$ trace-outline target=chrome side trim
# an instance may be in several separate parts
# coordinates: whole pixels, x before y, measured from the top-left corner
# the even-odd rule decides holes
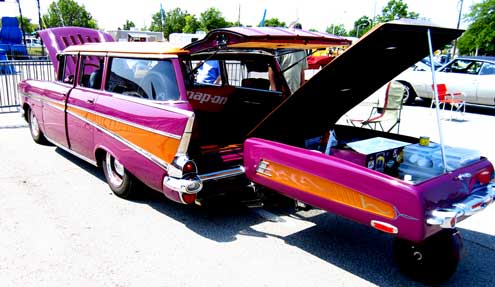
[[[165,132],[147,127],[141,125],[117,118],[110,116],[94,111],[74,105],[70,104],[66,106],[80,110],[105,118],[115,121],[123,123],[130,126],[150,132],[168,137],[179,140],[181,139],[181,136]],[[68,110],[67,112],[71,114],[72,116],[75,113]]]
[[[444,228],[454,228],[459,218],[472,215],[481,211],[495,201],[495,190],[492,183],[486,186],[481,188],[460,202],[452,204],[452,207],[434,209],[427,214],[426,223],[430,225],[435,225]]]
[[[120,57],[133,58],[160,59],[176,59],[179,57],[175,54],[153,54],[135,53],[115,52],[108,52],[105,54],[109,57]]]
[[[152,154],[128,141],[116,134],[111,132],[92,122],[83,117],[80,116],[69,111],[67,113],[94,127],[100,131],[113,138],[137,152],[163,169],[167,171],[168,169],[168,164],[164,161],[158,158]]]
[[[45,137],[48,141],[56,146],[61,149],[81,159],[86,161],[91,164],[95,166],[97,166],[97,162],[82,155],[64,146],[49,138],[45,136]]]
[[[199,175],[199,177],[203,182],[213,180],[218,180],[232,177],[244,174],[246,169],[242,166],[238,166],[238,167],[226,170]]]
[[[192,114],[189,118],[185,128],[184,133],[180,142],[177,153],[180,154],[186,154],[188,149],[192,133],[193,125],[194,125],[195,115],[193,112]]]

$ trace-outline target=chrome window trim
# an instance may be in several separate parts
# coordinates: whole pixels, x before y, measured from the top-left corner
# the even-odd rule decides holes
[[[179,57],[175,54],[158,54],[160,53],[152,54],[144,54],[138,53],[112,52],[108,52],[105,54],[109,57],[131,58],[135,58],[156,59],[176,59]]]

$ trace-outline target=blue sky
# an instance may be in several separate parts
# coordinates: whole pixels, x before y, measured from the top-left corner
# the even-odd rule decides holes
[[[292,0],[237,1],[233,0],[217,0],[213,1],[195,0],[169,0],[165,1],[151,0],[130,1],[114,0],[74,0],[80,4],[84,5],[96,20],[101,28],[108,30],[114,30],[123,25],[126,19],[132,20],[138,28],[144,26],[149,26],[151,22],[151,15],[159,11],[161,3],[166,11],[178,7],[198,17],[200,13],[213,6],[219,9],[227,20],[233,22],[238,20],[240,6],[240,20],[243,25],[257,25],[261,20],[264,10],[267,9],[266,18],[277,18],[282,21],[289,23],[298,19],[305,29],[313,28],[323,31],[332,24],[344,24],[346,29],[350,30],[355,20],[364,15],[371,17],[375,14],[381,14],[381,10],[389,0],[314,0],[310,1]],[[413,11],[430,20],[440,25],[448,27],[455,27],[457,23],[459,4],[460,0],[403,0],[409,7],[409,11]],[[20,0],[22,10],[24,15],[37,23],[37,0]],[[4,0],[7,2],[0,2],[0,16],[13,16],[18,15],[18,8],[16,0]],[[463,13],[468,12],[471,5],[483,0],[464,0]],[[45,13],[52,0],[40,0],[41,12]]]

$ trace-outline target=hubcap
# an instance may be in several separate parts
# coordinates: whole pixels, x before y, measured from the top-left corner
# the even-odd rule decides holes
[[[105,162],[107,173],[108,178],[111,184],[115,186],[120,186],[123,182],[123,178],[125,174],[124,168],[122,164],[111,155],[111,154],[107,153]]]
[[[31,111],[30,116],[30,122],[31,132],[34,138],[35,136],[35,138],[39,137],[40,133],[39,126],[37,119],[34,114],[35,113]]]

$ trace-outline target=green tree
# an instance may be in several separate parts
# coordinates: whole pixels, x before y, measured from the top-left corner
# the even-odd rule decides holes
[[[343,24],[339,24],[335,25],[333,24],[326,28],[326,32],[330,34],[333,34],[339,36],[347,36],[347,32]]]
[[[186,25],[186,17],[191,15],[186,11],[182,11],[179,7],[172,10],[167,12],[166,12],[163,18],[163,24],[162,21],[162,16],[160,10],[152,16],[152,22],[150,28],[151,32],[152,31],[164,32],[164,37],[168,39],[169,35],[172,33],[182,33],[183,29]]]
[[[471,12],[466,15],[466,18],[471,22],[466,31],[461,37],[458,42],[458,46],[460,54],[478,54],[495,55],[495,15],[494,10],[495,4],[495,0],[484,0],[483,2],[472,5]]]
[[[376,17],[376,22],[385,22],[399,19],[403,18],[418,19],[420,14],[413,12],[408,12],[408,5],[401,0],[390,0],[387,4],[382,10],[382,14]]]
[[[122,29],[125,30],[131,30],[129,29],[134,28],[136,27],[133,21],[127,20],[126,20],[125,24],[124,24]]]
[[[232,26],[232,23],[227,22],[220,11],[218,9],[214,8],[210,8],[200,14],[200,16],[199,23],[200,21],[200,29],[206,32],[218,28],[223,28]]]
[[[271,27],[287,27],[285,22],[281,21],[277,18],[269,18],[271,19],[266,19],[264,23],[264,26]]]
[[[38,30],[39,29],[39,25],[31,22],[32,20],[29,18],[23,17],[22,20],[22,24],[24,31],[26,34],[30,34]],[[20,16],[15,17],[17,18],[20,24],[21,24]]]
[[[195,33],[199,30],[200,26],[200,23],[194,15],[189,15],[185,16],[185,25],[182,32],[187,33]]]
[[[349,32],[349,36],[358,37],[360,37],[373,27],[373,23],[371,19],[367,16],[363,16],[354,22],[354,29]]]
[[[98,28],[96,20],[92,17],[90,13],[86,10],[84,5],[80,5],[72,0],[57,0],[59,1],[53,2],[49,5],[48,12],[43,16],[44,26],[49,27],[71,26],[86,27],[96,29]]]

